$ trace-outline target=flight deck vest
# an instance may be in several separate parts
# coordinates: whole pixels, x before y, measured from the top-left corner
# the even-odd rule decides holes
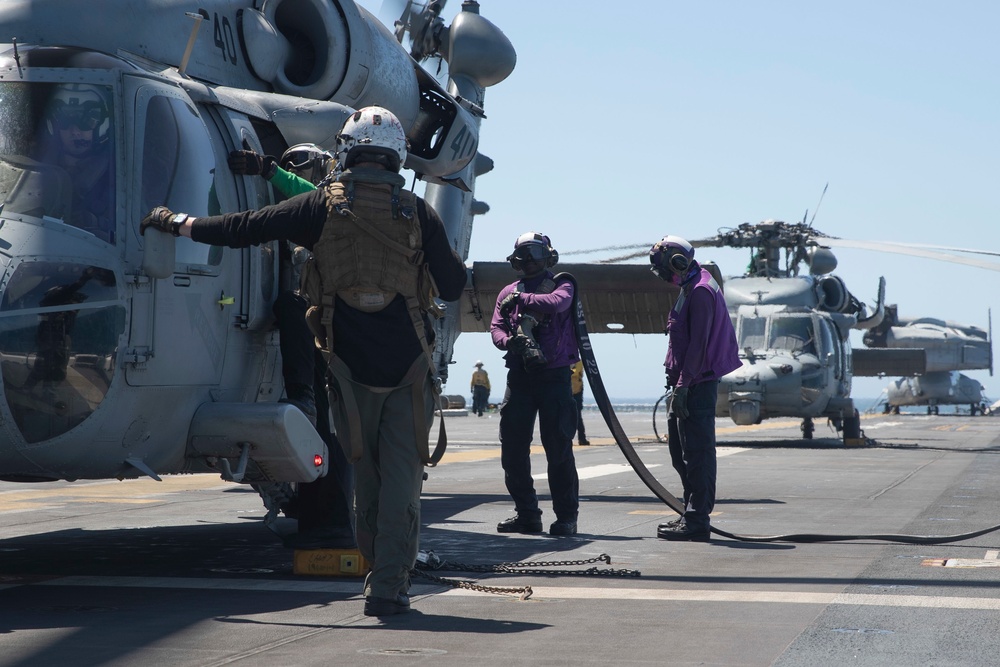
[[[382,310],[399,294],[404,298],[411,321],[424,353],[415,362],[399,386],[413,386],[415,429],[424,464],[434,465],[443,453],[443,430],[434,454],[429,454],[424,421],[422,390],[424,377],[433,367],[432,352],[426,336],[423,312],[435,313],[436,286],[424,259],[421,227],[416,215],[416,197],[410,192],[400,190],[405,181],[398,173],[364,169],[343,172],[338,181],[326,184],[327,220],[303,272],[302,290],[312,304],[307,320],[335,376],[341,379],[343,388],[353,383],[345,363],[333,355],[332,324],[335,303],[338,298],[357,310],[370,313]],[[352,461],[360,457],[360,426],[351,424],[350,442],[343,442]],[[348,412],[356,416],[351,392],[345,389]]]

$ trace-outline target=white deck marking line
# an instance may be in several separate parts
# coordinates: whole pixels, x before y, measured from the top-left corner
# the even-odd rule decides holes
[[[690,590],[631,588],[606,588],[533,586],[533,599],[616,600],[640,600],[698,602],[723,602],[803,604],[964,609],[1000,611],[1000,598],[990,598],[830,593],[795,591]],[[61,578],[21,584],[27,586],[94,586],[128,588],[182,588],[224,590],[244,590],[260,592],[340,593],[360,598],[362,579],[354,582],[298,581],[292,580],[144,577],[69,576]],[[440,586],[415,583],[410,592],[415,595],[478,596],[490,594],[464,589],[449,589],[442,592]]]
[[[631,466],[627,464],[602,464],[578,469],[578,478],[582,480],[595,478],[625,472],[632,472]],[[746,448],[730,447],[726,447],[717,449],[717,458],[723,457],[738,453],[746,450]],[[543,481],[547,479],[547,474],[544,472],[532,475],[533,479],[537,481]],[[653,469],[661,466],[662,464],[656,463],[646,465],[647,469]]]
[[[984,560],[998,560],[1000,557],[1000,550],[988,550],[984,556]]]
[[[602,464],[578,469],[578,478],[582,480],[595,478],[625,472],[632,472],[631,466],[627,464]],[[542,481],[547,479],[547,473],[543,472],[532,476],[535,481]],[[650,469],[658,467],[662,464],[651,464],[646,467]]]
[[[532,586],[532,599],[588,599],[677,601],[688,602],[728,602],[841,605],[996,610],[1000,610],[1000,599],[986,598],[887,595],[834,593],[816,593],[789,591],[677,590],[616,588],[612,589],[578,588],[560,588],[545,586]],[[463,589],[451,589],[442,595],[485,595],[474,591]]]

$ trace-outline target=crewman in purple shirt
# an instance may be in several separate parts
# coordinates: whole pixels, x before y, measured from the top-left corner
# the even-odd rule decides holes
[[[546,455],[548,480],[556,521],[548,528],[551,535],[572,535],[577,533],[579,483],[572,447],[577,418],[576,407],[571,391],[571,367],[579,358],[572,320],[573,282],[557,281],[550,269],[558,260],[558,253],[551,247],[550,237],[530,231],[517,238],[513,252],[507,259],[524,278],[503,288],[499,294],[491,325],[492,341],[497,348],[506,351],[505,362],[508,372],[505,394],[500,409],[501,460],[507,488],[515,503],[516,515],[498,523],[497,530],[502,533],[542,533],[543,524],[531,473],[529,453],[537,414],[541,441]]]
[[[715,419],[718,384],[721,377],[741,366],[735,333],[724,299],[722,289],[710,273],[694,260],[694,248],[683,238],[668,235],[655,244],[650,251],[651,270],[660,278],[680,287],[680,293],[669,315],[667,332],[669,344],[665,362],[667,385],[673,389],[668,427],[668,445],[673,466],[681,477],[685,510],[683,517],[658,525],[658,538],[676,541],[708,541],[710,537],[710,517],[715,501],[717,473]]]

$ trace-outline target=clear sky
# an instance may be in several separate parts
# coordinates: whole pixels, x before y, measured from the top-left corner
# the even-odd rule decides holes
[[[667,233],[702,239],[722,228],[771,218],[794,223],[813,213],[825,184],[830,185],[813,225],[826,234],[859,240],[922,243],[1000,251],[1000,39],[1000,3],[990,1],[854,0],[826,3],[765,1],[687,2],[643,0],[615,3],[588,0],[481,0],[481,14],[505,31],[518,52],[517,68],[507,80],[487,91],[480,150],[495,160],[496,170],[478,179],[476,196],[492,208],[476,222],[469,260],[503,261],[518,234],[531,229],[549,234],[560,252],[623,243],[651,244]],[[932,316],[987,327],[989,308],[1000,318],[1000,273],[917,258],[858,250],[838,250],[839,274],[858,298],[872,303],[880,274],[887,279],[887,302],[898,304],[901,317]],[[611,397],[656,398],[662,391],[666,337],[601,334],[592,340]],[[495,400],[503,394],[502,356],[486,334],[462,334],[446,392],[467,394],[468,379],[478,358],[492,374]],[[701,249],[696,257],[718,262],[726,275],[742,273],[749,251]],[[854,396],[876,397],[889,380],[856,378]],[[1000,399],[1000,376],[971,370],[992,400]],[[448,23],[462,4],[451,0],[442,13]],[[380,0],[360,3],[378,14]]]

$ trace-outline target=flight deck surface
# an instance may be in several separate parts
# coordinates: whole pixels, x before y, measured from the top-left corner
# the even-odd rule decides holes
[[[495,524],[513,513],[500,466],[496,415],[446,418],[450,447],[441,465],[430,470],[423,497],[422,547],[449,561],[474,565],[514,561],[585,561],[607,553],[612,562],[549,568],[555,570],[613,569],[638,571],[639,576],[434,572],[441,576],[508,588],[531,586],[530,599],[459,589],[416,577],[410,614],[380,620],[362,616],[361,579],[293,576],[292,555],[262,523],[264,508],[254,491],[207,474],[164,479],[36,484],[0,483],[0,665],[383,665],[858,665],[993,665],[1000,654],[1000,532],[948,544],[898,544],[866,539],[824,543],[744,542],[717,537],[708,543],[672,543],[655,538],[657,524],[674,515],[640,483],[595,412],[586,415],[591,446],[575,448],[581,489],[580,533],[573,537],[497,534]],[[798,421],[778,420],[740,428],[720,419],[718,500],[713,525],[738,535],[865,534],[954,535],[1000,524],[1000,422],[988,416],[864,416],[861,426],[875,445],[849,449],[821,423],[812,442],[799,440]],[[618,415],[646,464],[670,491],[680,492],[665,446],[654,439],[650,412],[630,412]],[[546,525],[554,519],[544,479],[545,459],[539,446],[532,459]]]

